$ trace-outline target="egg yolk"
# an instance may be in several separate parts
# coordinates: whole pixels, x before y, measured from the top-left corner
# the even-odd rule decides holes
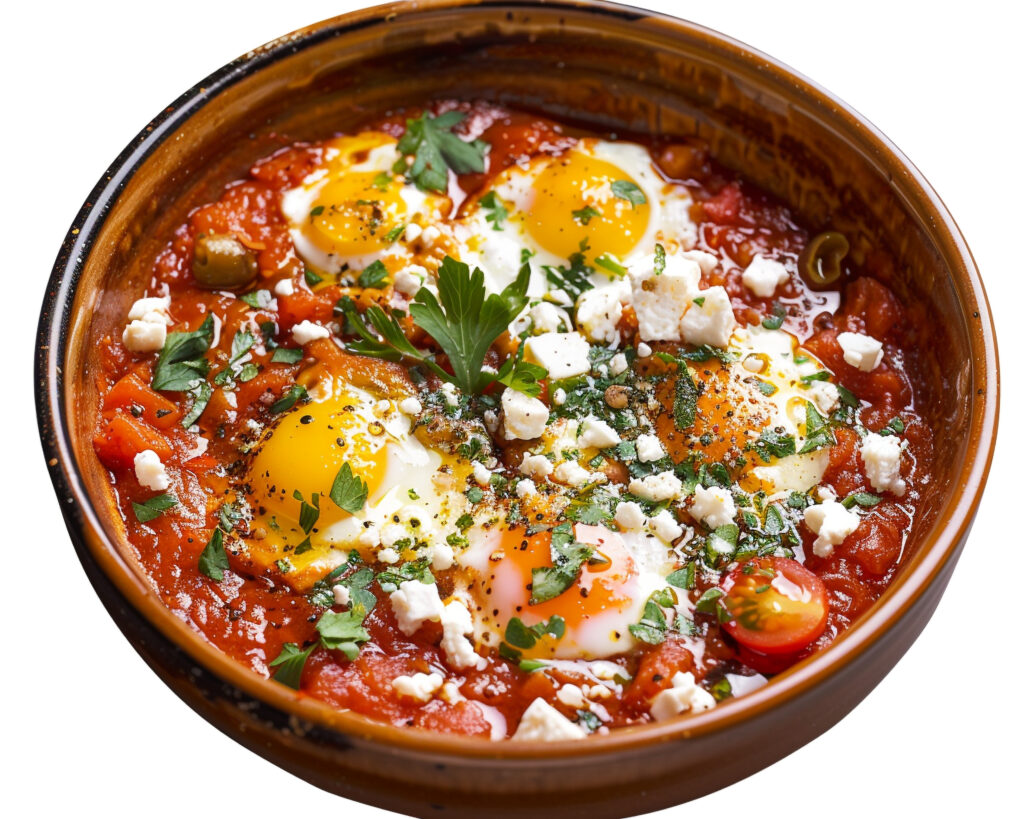
[[[519,617],[525,625],[531,626],[557,615],[565,619],[566,633],[560,641],[545,636],[531,649],[524,650],[524,656],[578,655],[583,647],[597,643],[611,648],[600,653],[604,655],[614,653],[617,642],[623,651],[631,645],[629,635],[622,633],[622,614],[631,609],[636,591],[636,566],[620,536],[602,526],[576,524],[575,539],[592,547],[595,559],[583,565],[576,581],[557,597],[535,604],[530,604],[533,569],[552,566],[551,536],[549,531],[528,535],[520,528],[492,533],[499,536],[491,555],[492,575],[483,586],[488,595],[485,605],[497,629],[503,632],[511,617]]]
[[[366,482],[370,498],[380,489],[387,467],[386,444],[391,436],[374,414],[372,401],[354,392],[343,391],[326,400],[297,408],[281,419],[275,427],[266,433],[253,459],[249,472],[250,500],[256,513],[269,519],[273,517],[282,529],[299,519],[301,501],[294,495],[297,491],[308,504],[314,493],[320,496],[320,515],[316,527],[321,528],[349,516],[328,498],[340,467],[347,462],[355,475]]]
[[[311,238],[322,250],[342,256],[358,256],[381,251],[390,244],[387,236],[392,229],[403,223],[408,208],[401,194],[403,185],[390,176],[378,172],[349,170],[340,176],[332,178],[321,187],[310,209]]]
[[[609,254],[621,260],[635,247],[646,232],[650,216],[649,203],[636,204],[615,194],[612,186],[616,183],[639,190],[635,181],[612,163],[576,152],[570,152],[563,157],[549,162],[533,181],[531,201],[524,215],[524,225],[531,236],[547,251],[563,259],[579,251],[583,242],[587,242],[589,259]]]

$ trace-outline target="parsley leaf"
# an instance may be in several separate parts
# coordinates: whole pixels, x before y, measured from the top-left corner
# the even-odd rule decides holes
[[[772,313],[770,317],[765,317],[762,321],[762,327],[771,330],[776,330],[781,328],[787,315],[785,308],[778,302],[774,302],[772,309]]]
[[[493,190],[488,192],[485,196],[481,197],[479,201],[480,206],[490,211],[485,217],[495,231],[503,231],[502,225],[508,216],[508,211],[504,205]]]
[[[271,359],[272,363],[281,363],[290,364],[297,363],[303,359],[303,352],[301,348],[288,348],[280,347],[274,350]]]
[[[358,282],[359,286],[367,288],[381,288],[387,283],[389,276],[388,270],[378,258],[361,272],[358,278]]]
[[[656,243],[654,253],[654,257],[653,270],[656,275],[661,275],[664,271],[666,264],[666,252],[664,246],[659,243]]]
[[[172,493],[165,493],[153,497],[141,503],[132,502],[132,506],[137,519],[143,523],[151,521],[178,504],[177,498]]]
[[[465,114],[458,111],[450,111],[436,117],[427,112],[418,118],[407,120],[405,133],[397,144],[398,151],[404,156],[415,155],[413,165],[406,170],[402,159],[395,171],[407,173],[421,190],[431,190],[441,193],[447,193],[449,168],[457,174],[485,171],[484,157],[489,146],[479,139],[467,143],[452,132],[452,128],[465,118]]]
[[[593,273],[593,269],[586,264],[584,255],[589,245],[585,238],[580,244],[579,251],[570,255],[568,267],[562,266],[543,266],[548,281],[554,288],[562,290],[575,302],[583,292],[594,287],[589,277]]]
[[[591,219],[601,216],[601,212],[593,207],[588,205],[578,210],[573,210],[571,215],[573,219],[583,225],[588,225]]]
[[[267,665],[278,668],[271,677],[276,681],[296,690],[300,688],[302,674],[306,662],[314,650],[319,647],[319,643],[314,643],[304,650],[300,650],[296,643],[284,643],[280,654]]]
[[[409,309],[415,323],[429,334],[448,356],[454,375],[445,377],[455,382],[465,394],[479,394],[495,379],[483,370],[484,358],[492,343],[504,332],[527,303],[526,293],[530,277],[529,265],[522,266],[516,279],[499,294],[485,294],[483,271],[476,267],[471,274],[468,266],[446,255],[438,272],[438,288],[440,302],[428,288],[420,289]]]
[[[300,510],[299,523],[304,533],[308,535],[317,522],[320,514],[319,497],[319,493],[313,493],[308,504],[299,490],[295,490],[293,496],[295,499],[300,501]]]
[[[658,645],[665,641],[668,625],[663,609],[673,606],[675,602],[670,591],[666,589],[661,589],[652,593],[645,604],[640,622],[629,626],[630,632],[635,638],[651,645]]]
[[[564,636],[566,628],[565,620],[560,616],[555,614],[547,621],[542,621],[532,626],[527,626],[517,617],[511,618],[506,626],[505,641],[499,648],[501,655],[511,660],[518,661],[522,654],[518,649],[532,649],[544,636],[549,635],[559,640]]]
[[[213,314],[207,316],[198,329],[193,332],[175,332],[169,333],[154,370],[152,385],[153,389],[171,391],[186,391],[193,387],[198,380],[205,379],[209,369],[209,364],[204,355],[209,348],[213,334]]]
[[[270,291],[265,289],[260,289],[239,295],[238,299],[254,309],[265,309],[269,306],[272,299],[272,295]]]
[[[593,557],[592,548],[576,541],[571,524],[563,523],[551,530],[551,555],[554,566],[550,567],[540,567],[532,569],[532,589],[530,605],[534,605],[554,598],[566,591],[576,580],[583,564]]]
[[[365,481],[353,473],[350,465],[346,461],[339,470],[335,478],[330,491],[330,498],[338,507],[347,512],[354,514],[358,512],[364,507],[368,493],[368,487]]]
[[[835,445],[836,442],[827,422],[820,414],[814,405],[806,401],[806,441],[799,451],[799,454],[805,454],[824,447]]]
[[[359,653],[361,644],[370,640],[370,633],[362,626],[367,612],[360,606],[355,606],[341,613],[328,610],[322,616],[315,626],[320,636],[320,642],[325,648],[342,651],[349,660],[355,660]]]
[[[223,580],[223,572],[229,568],[227,555],[223,545],[224,531],[218,526],[214,530],[208,542],[201,553],[198,564],[200,572],[215,581],[219,582]]]
[[[756,441],[746,444],[745,450],[754,450],[765,464],[770,463],[772,458],[783,458],[796,453],[795,439],[790,435],[783,434],[771,429],[765,429]]]
[[[547,377],[548,371],[541,366],[523,361],[525,345],[520,344],[515,356],[510,357],[503,363],[496,376],[496,380],[503,385],[532,397],[537,397],[541,391],[540,381]]]
[[[905,422],[899,416],[895,416],[877,433],[881,436],[898,435],[903,433],[905,430]]]
[[[875,495],[867,492],[858,492],[849,496],[842,501],[842,505],[848,509],[858,506],[867,508],[872,507],[881,502],[881,497]]]
[[[307,392],[304,386],[296,383],[291,386],[289,390],[270,406],[270,412],[277,414],[291,409],[298,402],[306,397]]]
[[[634,208],[647,202],[646,196],[640,188],[633,182],[626,180],[617,180],[611,183],[612,193],[617,197],[630,202]]]

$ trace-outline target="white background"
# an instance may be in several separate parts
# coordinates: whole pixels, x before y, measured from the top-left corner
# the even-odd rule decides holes
[[[4,812],[10,816],[78,815],[87,805],[114,816],[206,816],[227,808],[239,815],[382,817],[388,814],[323,793],[253,755],[205,723],[166,689],[123,639],[91,590],[63,528],[38,445],[30,389],[31,352],[37,313],[51,265],[71,219],[108,163],[167,102],[236,55],[297,27],[364,4],[359,2],[111,2],[51,3],[9,3],[4,12],[2,210],[5,366],[12,375],[2,409],[10,437],[3,444],[5,511],[3,612]],[[999,450],[973,535],[934,619],[912,650],[866,701],[831,732],[772,767],[717,794],[658,816],[750,814],[796,817],[890,815],[896,810],[939,816],[1018,811],[1022,732],[1020,554],[1020,433],[1012,428],[1022,402],[1021,231],[1022,153],[1020,14],[1011,3],[789,2],[648,2],[646,6],[684,16],[745,41],[810,76],[871,119],[913,160],[942,195],[973,249],[993,305],[1002,350],[1003,422]]]

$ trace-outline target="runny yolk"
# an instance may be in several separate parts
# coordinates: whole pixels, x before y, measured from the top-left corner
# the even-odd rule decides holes
[[[612,163],[576,152],[571,152],[560,158],[553,160],[538,174],[532,185],[532,199],[524,214],[524,224],[528,232],[544,249],[563,259],[581,250],[581,243],[587,242],[586,256],[593,260],[607,253],[621,260],[635,247],[646,232],[650,215],[649,203],[635,204],[613,193],[612,186],[616,182],[636,184],[634,180]]]

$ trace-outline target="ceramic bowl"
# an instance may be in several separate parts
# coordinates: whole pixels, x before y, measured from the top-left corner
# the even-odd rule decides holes
[[[493,816],[624,816],[696,798],[767,766],[834,725],[882,679],[921,632],[941,596],[971,525],[991,460],[998,409],[997,354],[990,314],[975,264],[951,216],[918,171],[871,124],[813,83],[763,54],[694,24],[607,3],[435,0],[377,7],[316,24],[265,45],[225,66],[164,109],[112,163],[79,213],[57,258],[42,312],[37,349],[37,401],[42,442],[66,522],[87,575],[117,624],[150,666],[199,714],[252,750],[312,783],[344,796],[414,815]],[[154,252],[191,207],[218,196],[220,187],[280,144],[271,135],[285,133],[290,140],[323,138],[377,111],[438,96],[487,99],[536,111],[604,132],[693,135],[708,141],[716,158],[787,202],[811,228],[838,229],[850,237],[855,261],[881,246],[897,261],[892,285],[913,311],[932,317],[916,341],[922,351],[920,405],[943,437],[930,494],[892,587],[830,649],[791,668],[763,688],[705,713],[567,744],[501,743],[403,730],[340,711],[257,676],[218,652],[164,606],[128,549],[106,478],[90,444],[97,400],[90,387],[95,341],[121,322],[126,307],[143,288]]]

